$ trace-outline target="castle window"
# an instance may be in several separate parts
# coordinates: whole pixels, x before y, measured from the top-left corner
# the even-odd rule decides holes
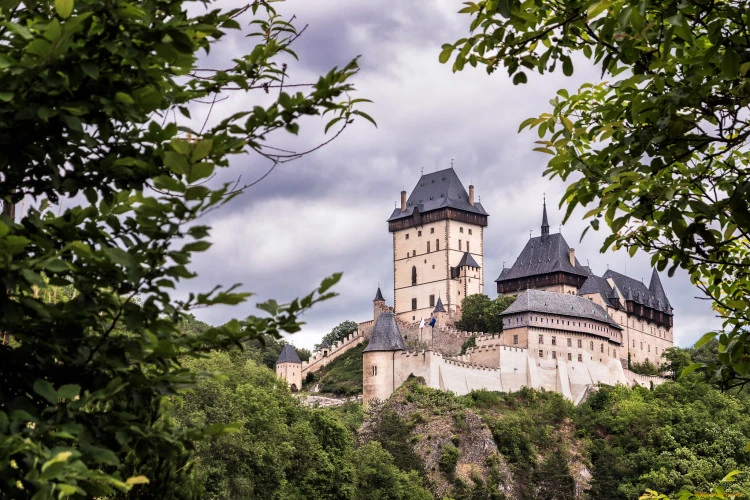
[[[416,310],[417,308],[417,300],[416,298],[412,298],[412,310]]]
[[[616,351],[617,350],[613,349],[613,357],[616,358]]]
[[[427,245],[427,253],[430,253],[430,243],[428,240]]]
[[[463,233],[464,232],[464,228],[462,227],[459,228],[460,232],[461,233]]]
[[[567,340],[567,347],[572,347],[572,340],[573,339],[569,338]]]
[[[377,376],[377,366],[373,366],[372,369],[372,376]]]
[[[468,234],[471,235],[472,235],[472,229],[468,229]]]
[[[552,358],[555,359],[556,359],[556,351],[552,351],[551,354],[552,354]]]
[[[413,257],[416,256],[416,250],[414,250],[413,249],[412,254]]]
[[[435,305],[435,298],[434,294],[429,296],[429,305],[430,307],[434,307]]]
[[[408,240],[409,238],[409,233],[406,233],[405,235],[405,239]]]
[[[551,345],[556,345],[556,336],[552,336],[551,341]]]
[[[635,348],[636,346],[636,342],[637,341],[633,340],[633,346],[631,347]]]
[[[582,354],[578,354],[578,362],[582,362]]]
[[[572,354],[570,353],[567,354],[568,361],[572,361]]]
[[[650,354],[650,343],[647,347],[649,348],[647,349]]]
[[[544,343],[543,339],[543,335],[539,335],[539,344],[543,344]]]
[[[418,237],[421,237],[422,235],[422,231],[418,231]]]
[[[641,341],[640,345],[640,349],[643,350],[643,344]]]
[[[539,350],[539,357],[542,358],[544,357],[543,350]]]
[[[413,266],[412,269],[412,286],[415,286],[417,283],[417,271],[415,266]]]
[[[436,251],[439,251],[440,249],[439,239],[436,239],[436,246],[435,244]]]
[[[578,348],[582,348],[582,340],[580,339],[578,339],[577,344]]]
[[[459,239],[458,241],[459,247],[460,252],[462,249],[462,240]]]
[[[590,350],[593,350],[594,348],[594,344],[592,340],[590,343]]]
[[[603,354],[604,350],[604,345],[603,342],[600,346],[600,352],[602,352]]]
[[[433,234],[434,234],[435,230],[434,226],[433,228],[430,229],[430,233]]]
[[[470,252],[470,243],[467,239],[466,246],[466,251],[469,252]]]
[[[518,335],[513,335],[513,344],[518,344]]]

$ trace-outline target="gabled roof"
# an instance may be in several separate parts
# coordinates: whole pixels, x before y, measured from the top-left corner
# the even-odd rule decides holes
[[[569,317],[590,319],[609,324],[612,328],[622,329],[603,307],[581,296],[530,289],[520,293],[514,302],[500,315],[504,316],[524,312],[533,312],[562,315]]]
[[[295,349],[292,345],[288,344],[283,347],[279,357],[276,364],[285,363],[302,363]]]
[[[406,348],[395,318],[394,312],[383,312],[378,317],[373,328],[370,340],[368,345],[364,352],[379,351],[388,351],[405,350]]]
[[[570,248],[560,232],[530,239],[511,268],[502,271],[496,282],[546,274],[559,271],[582,276],[588,275],[584,267],[575,258],[575,266],[570,264]]]
[[[412,216],[415,209],[422,213],[445,208],[452,208],[483,215],[488,215],[480,203],[470,204],[468,194],[453,168],[449,168],[444,170],[422,175],[408,198],[405,212],[401,211],[399,207],[394,210],[388,221],[389,222]]]
[[[467,252],[465,252],[457,267],[461,267],[466,266],[478,268],[480,267],[471,254]]]
[[[446,312],[444,306],[440,297],[438,297],[438,300],[434,309],[433,312]]]
[[[385,302],[385,300],[382,294],[380,287],[378,287],[376,295],[373,301],[374,302],[381,301]]]
[[[604,274],[603,278],[611,278],[614,282],[616,287],[625,299],[665,313],[671,315],[672,309],[665,295],[657,274],[657,283],[653,283],[653,274],[652,277],[652,283],[657,293],[653,292],[642,282],[608,269]]]

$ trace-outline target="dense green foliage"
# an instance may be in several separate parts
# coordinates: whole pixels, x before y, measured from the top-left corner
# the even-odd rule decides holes
[[[287,92],[288,67],[294,65],[291,45],[300,34],[265,2],[252,2],[235,9],[220,9],[215,2],[96,0],[17,1],[1,1],[0,54],[0,240],[0,333],[0,492],[14,498],[102,497],[139,486],[144,495],[162,498],[182,484],[193,442],[231,430],[224,425],[181,428],[162,414],[163,400],[195,384],[201,374],[187,369],[187,359],[252,338],[299,331],[298,314],[328,296],[338,277],[327,279],[314,293],[283,306],[271,300],[260,305],[264,314],[185,334],[178,327],[193,309],[218,304],[235,305],[251,295],[234,287],[197,291],[175,300],[173,289],[194,275],[189,268],[193,254],[210,248],[205,216],[243,192],[250,184],[217,181],[218,169],[229,167],[232,156],[253,154],[241,163],[255,167],[258,179],[274,165],[297,158],[306,153],[282,153],[269,144],[278,134],[299,133],[301,117],[329,113],[328,125],[346,126],[357,113],[350,79],[357,71],[356,60],[332,70],[306,88]],[[230,32],[245,41],[227,57],[214,57],[209,71],[196,64]],[[242,94],[247,107],[227,107],[227,115],[208,117],[224,90]],[[49,287],[70,287],[73,292],[64,300],[45,300]],[[29,210],[16,216],[15,206],[26,199]]]
[[[504,65],[516,85],[527,82],[527,71],[574,73],[574,60],[588,59],[601,70],[602,82],[585,83],[576,91],[561,90],[551,98],[551,112],[525,120],[520,128],[536,128],[540,138],[538,151],[551,155],[545,175],[570,182],[561,203],[567,206],[566,220],[577,206],[589,208],[584,217],[595,231],[605,224],[609,230],[602,249],[623,247],[633,254],[640,249],[652,254],[652,262],[660,271],[668,267],[671,276],[678,266],[687,271],[693,284],[711,298],[715,310],[725,319],[718,364],[703,368],[707,374],[726,388],[750,383],[750,177],[748,176],[750,123],[747,117],[750,103],[750,12],[746,1],[584,0],[549,2],[534,0],[483,0],[468,3],[461,11],[471,17],[470,36],[444,46],[439,60],[446,62],[454,56],[453,70],[460,71],[467,64],[485,66],[489,73]]]
[[[332,331],[322,337],[328,344],[331,348],[336,343],[345,340],[350,335],[358,331],[358,323],[348,320],[341,323],[332,329]],[[320,348],[320,343],[315,346],[316,350]]]
[[[461,303],[462,311],[461,319],[456,323],[456,327],[461,330],[471,332],[497,333],[502,332],[502,319],[498,316],[514,302],[515,298],[502,295],[493,300],[487,296],[482,294],[474,294],[464,298]]]
[[[222,424],[234,424],[237,432],[220,436],[198,444],[195,471],[184,489],[197,497],[224,498],[304,499],[313,498],[373,498],[394,499],[431,498],[422,486],[422,480],[417,473],[404,472],[394,465],[394,458],[376,442],[357,448],[352,430],[361,424],[361,414],[352,406],[336,409],[312,409],[302,406],[273,372],[251,360],[241,350],[228,353],[216,353],[205,359],[188,361],[189,368],[198,371],[221,372],[221,376],[200,380],[193,391],[176,400],[170,414],[180,425],[190,429]]]
[[[319,391],[342,396],[350,396],[362,393],[363,369],[363,359],[362,354],[368,343],[364,343],[355,347],[336,358],[326,366],[313,373],[309,373],[307,378],[303,381],[305,390],[312,385],[319,384]]]

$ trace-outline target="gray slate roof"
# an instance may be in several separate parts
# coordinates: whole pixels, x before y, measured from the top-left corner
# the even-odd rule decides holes
[[[438,297],[438,300],[434,309],[433,312],[446,312],[444,306],[440,297]]]
[[[320,345],[321,350],[322,349],[326,348],[330,348],[330,346],[325,338],[322,342]]]
[[[577,295],[599,294],[608,306],[616,307],[619,296],[618,297],[616,290],[611,287],[605,278],[595,276],[592,272],[579,290]]]
[[[375,302],[379,301],[383,301],[384,302],[385,300],[382,294],[380,287],[378,287],[376,295],[373,301]]]
[[[283,347],[283,348],[277,361],[276,364],[285,363],[302,363],[295,349],[292,345],[288,344]]]
[[[369,343],[364,352],[379,351],[388,351],[405,350],[406,348],[395,318],[394,312],[383,312],[378,317],[375,323]]]
[[[608,324],[614,328],[622,329],[610,315],[606,312],[604,308],[581,296],[530,289],[521,293],[511,305],[500,316],[504,316],[526,312],[533,312],[555,314],[571,317],[595,320]]]
[[[416,208],[422,213],[448,207],[483,215],[488,215],[480,203],[476,202],[473,206],[469,203],[469,196],[453,168],[449,168],[444,170],[422,175],[407,201],[406,210],[402,212],[399,207],[394,210],[388,221],[389,222],[411,216]]]
[[[531,238],[526,245],[512,267],[503,269],[496,281],[501,281],[545,274],[559,271],[582,276],[588,275],[585,268],[575,258],[575,266],[570,264],[569,255],[570,248],[560,232],[547,235]]]
[[[672,309],[662,287],[658,274],[655,270],[653,271],[650,289],[642,282],[608,269],[604,274],[603,278],[612,278],[616,286],[625,299],[671,315]]]
[[[467,252],[465,252],[457,267],[461,267],[466,266],[478,268],[480,267],[471,254]]]

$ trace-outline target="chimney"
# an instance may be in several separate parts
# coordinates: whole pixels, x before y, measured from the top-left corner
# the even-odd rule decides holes
[[[569,256],[570,264],[573,266],[575,266],[575,250],[574,248],[570,248],[569,251]]]
[[[401,212],[406,211],[406,202],[407,198],[406,197],[406,191],[402,190],[401,193]]]
[[[474,206],[474,187],[473,185],[469,185],[469,204],[472,206]]]

